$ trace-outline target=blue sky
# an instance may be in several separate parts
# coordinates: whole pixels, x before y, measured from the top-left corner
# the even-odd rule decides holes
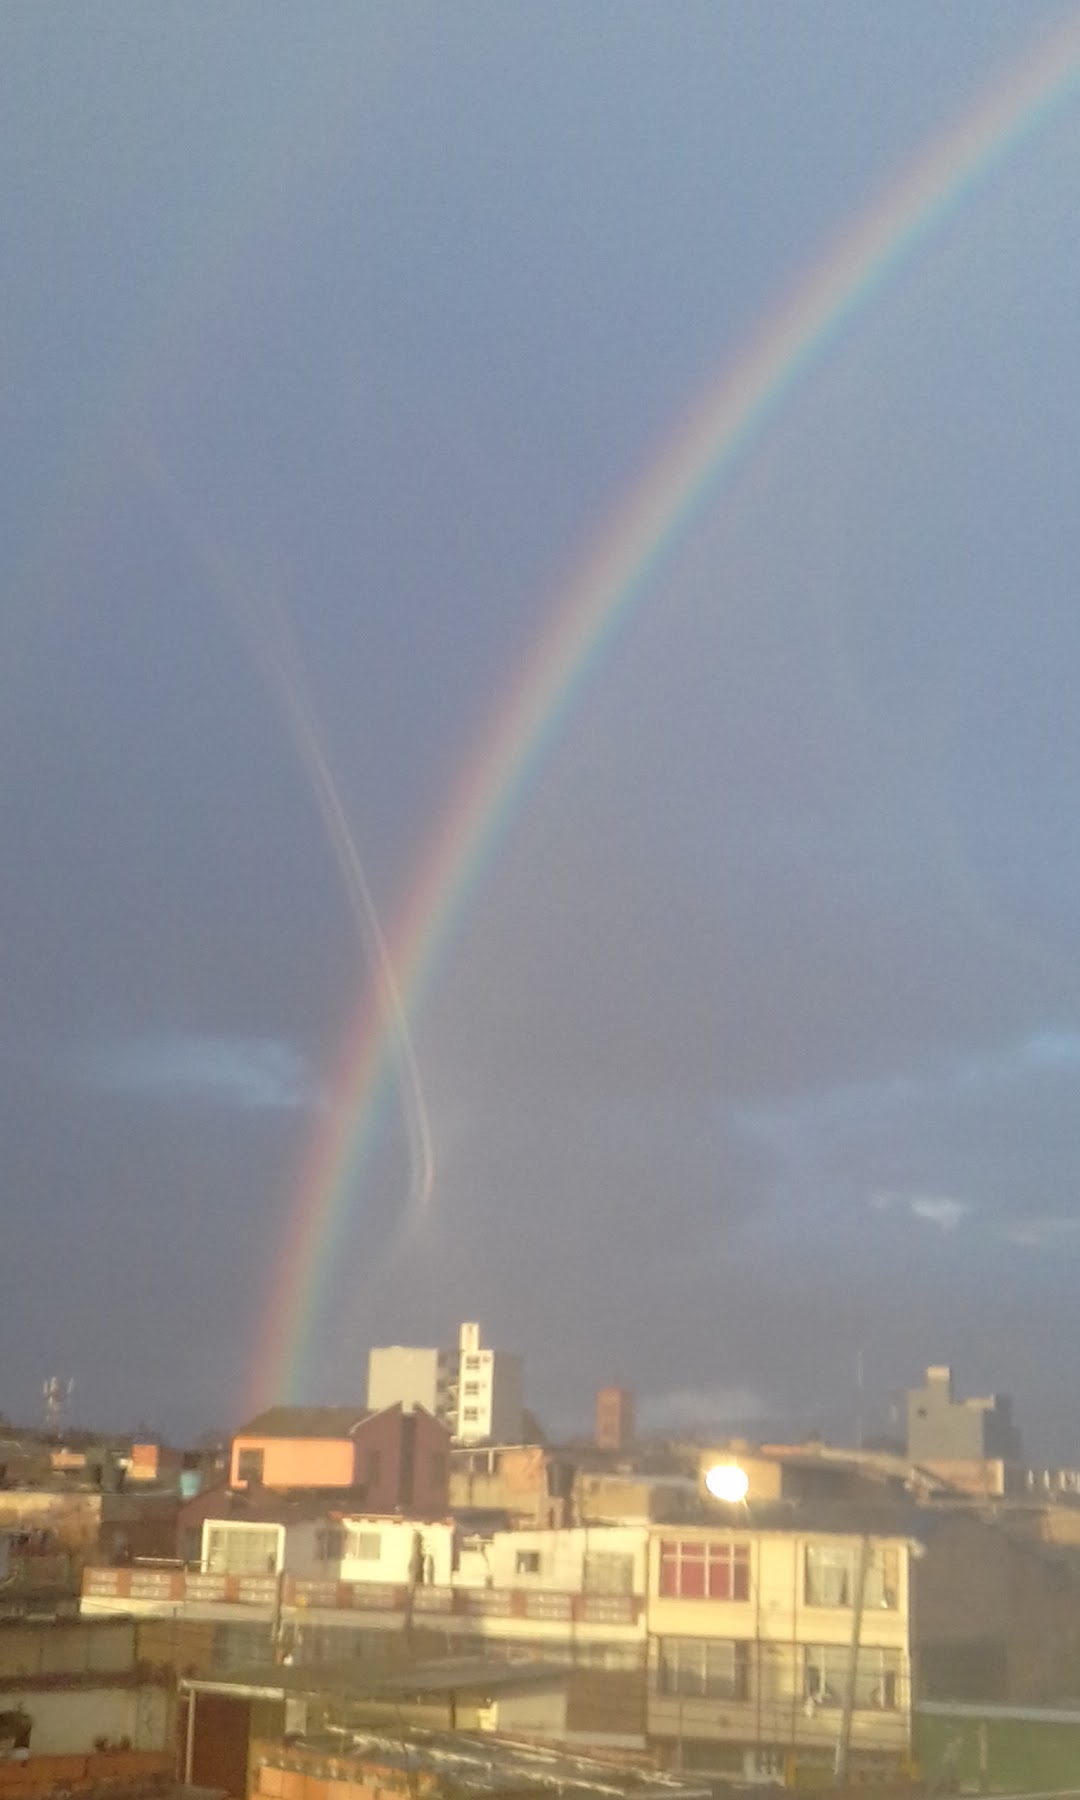
[[[192,4],[8,10],[1,22],[5,338],[0,363],[9,451],[1,546],[0,737],[5,855],[0,860],[0,1141],[20,1278],[2,1323],[3,1410],[29,1417],[45,1375],[74,1373],[83,1417],[190,1432],[235,1421],[307,1151],[325,1122],[343,1038],[373,974],[307,775],[259,660],[282,617],[383,923],[397,919],[469,747],[535,643],[580,557],[699,397],[833,240],[924,149],[1080,7],[1036,4],[776,5],[323,5]],[[858,317],[666,558],[557,736],[412,1023],[436,1158],[436,1193],[424,1232],[403,1249],[394,1232],[409,1181],[406,1124],[394,1117],[349,1211],[304,1378],[311,1399],[358,1398],[369,1343],[443,1340],[464,1317],[526,1355],[530,1401],[554,1425],[583,1423],[596,1384],[627,1381],[657,1421],[709,1410],[844,1428],[859,1350],[878,1417],[930,1361],[952,1361],[963,1389],[1012,1391],[1032,1453],[1080,1462],[1080,1419],[1061,1365],[1080,1267],[1080,986],[1076,566],[1080,99],[1073,99],[996,169]]]

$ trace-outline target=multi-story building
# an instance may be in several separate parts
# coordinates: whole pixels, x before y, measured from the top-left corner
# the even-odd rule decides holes
[[[403,1346],[376,1347],[369,1354],[367,1406],[372,1409],[400,1404],[405,1409],[422,1406],[447,1425],[455,1444],[520,1443],[522,1434],[522,1360],[517,1354],[483,1347],[478,1323],[465,1323],[460,1326],[458,1347],[453,1350]]]
[[[910,1755],[912,1740],[911,1620],[908,1567],[917,1544],[908,1535],[840,1529],[824,1515],[816,1526],[782,1508],[774,1525],[755,1523],[732,1508],[732,1522],[651,1528],[647,1610],[649,1647],[648,1736],[664,1756],[679,1766],[755,1776],[781,1776],[792,1760],[811,1765],[831,1762],[842,1737],[853,1765],[898,1771]]]
[[[369,1353],[367,1395],[367,1407],[373,1411],[398,1404],[407,1410],[420,1406],[444,1423],[449,1419],[451,1390],[456,1383],[457,1353],[440,1349],[394,1345],[373,1348]]]
[[[1013,1422],[1010,1399],[1003,1395],[958,1400],[954,1397],[951,1369],[945,1365],[928,1367],[924,1386],[907,1394],[907,1453],[910,1461],[944,1477],[957,1486],[977,1494],[1004,1494],[1017,1479],[1021,1453],[1021,1437]]]
[[[478,1323],[461,1325],[459,1341],[457,1409],[451,1431],[455,1441],[464,1445],[483,1442],[506,1443],[520,1441],[522,1433],[522,1361],[516,1354],[482,1347]]]
[[[280,1490],[348,1490],[357,1505],[379,1511],[439,1512],[448,1506],[449,1442],[446,1426],[419,1405],[406,1412],[401,1404],[391,1404],[374,1413],[352,1408],[273,1407],[240,1428],[232,1442],[229,1479],[232,1489],[262,1487]]]
[[[127,1611],[167,1624],[178,1657],[211,1673],[287,1653],[294,1665],[367,1655],[394,1633],[417,1653],[483,1654],[543,1661],[571,1668],[565,1734],[573,1742],[628,1748],[650,1746],[672,1765],[755,1776],[830,1763],[841,1737],[849,1744],[852,1768],[897,1772],[911,1747],[912,1635],[909,1568],[917,1539],[870,1516],[857,1527],[781,1505],[755,1514],[738,1507],[723,1521],[470,1532],[449,1518],[410,1520],[332,1512],[279,1526],[238,1519],[205,1522],[202,1570],[89,1570],[83,1587],[86,1611]]]
[[[628,1448],[634,1440],[634,1402],[632,1392],[616,1385],[598,1390],[596,1409],[595,1442],[598,1448],[617,1451]]]

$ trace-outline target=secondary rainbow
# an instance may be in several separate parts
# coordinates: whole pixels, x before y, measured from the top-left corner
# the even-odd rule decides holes
[[[793,387],[886,281],[965,195],[1075,91],[1080,79],[1080,25],[1074,24],[1051,37],[1036,55],[931,147],[890,191],[842,237],[710,389],[612,518],[552,611],[548,625],[493,710],[453,791],[387,945],[409,1015],[418,1013],[455,924],[480,880],[524,788],[607,644],[645,591],[648,579],[700,505],[784,404]],[[375,994],[362,1008],[344,1050],[336,1094],[311,1148],[273,1280],[251,1385],[253,1402],[292,1397],[303,1383],[309,1340],[334,1257],[341,1221],[355,1202],[391,1087],[394,1026]]]

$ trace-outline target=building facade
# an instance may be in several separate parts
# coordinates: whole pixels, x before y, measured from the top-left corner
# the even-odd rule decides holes
[[[352,1493],[359,1504],[376,1512],[413,1511],[423,1514],[445,1512],[449,1499],[449,1439],[446,1426],[418,1405],[407,1411],[398,1403],[373,1413],[344,1408],[275,1407],[243,1426],[232,1442],[229,1480],[233,1489],[269,1488],[288,1491],[337,1489]]]
[[[598,1390],[596,1409],[595,1441],[598,1448],[618,1451],[628,1448],[634,1441],[634,1402],[632,1392],[616,1385]]]
[[[456,1355],[441,1349],[401,1346],[386,1346],[372,1349],[369,1354],[367,1396],[368,1409],[373,1411],[399,1404],[407,1411],[419,1405],[443,1422],[448,1421],[450,1406],[450,1390],[456,1379]]]
[[[810,1768],[830,1763],[842,1731],[848,1734],[852,1764],[899,1772],[910,1756],[912,1740],[911,1624],[909,1593],[910,1539],[833,1532],[701,1525],[651,1529],[648,1584],[648,1736],[672,1764],[751,1777],[782,1777],[791,1758]]]
[[[458,1346],[453,1350],[403,1346],[375,1347],[368,1356],[368,1409],[400,1405],[407,1411],[420,1405],[446,1424],[454,1443],[465,1445],[484,1443],[520,1443],[523,1429],[523,1367],[519,1355],[482,1346],[480,1325],[474,1322],[460,1325]]]
[[[257,1540],[236,1521],[207,1522],[203,1573],[96,1569],[85,1576],[83,1606],[92,1612],[124,1611],[165,1622],[176,1642],[181,1621],[192,1634],[178,1654],[213,1671],[288,1654],[294,1665],[368,1655],[392,1633],[428,1654],[491,1654],[570,1668],[566,1737],[581,1744],[654,1749],[666,1764],[753,1778],[828,1767],[845,1733],[853,1769],[896,1775],[908,1765],[912,1726],[911,1538],[786,1524],[697,1523],[470,1532],[448,1518],[417,1521],[335,1513]]]
[[[907,1393],[907,1453],[912,1462],[934,1468],[943,1465],[958,1465],[990,1462],[1019,1463],[1021,1455],[1021,1439],[1012,1419],[1010,1399],[1003,1395],[955,1400],[950,1367],[942,1365],[928,1367],[924,1385]]]

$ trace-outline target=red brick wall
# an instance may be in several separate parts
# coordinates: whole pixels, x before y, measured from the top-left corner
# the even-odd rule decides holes
[[[421,1408],[416,1408],[412,1415],[414,1436],[413,1457],[413,1484],[411,1510],[421,1516],[437,1516],[446,1513],[449,1503],[449,1466],[450,1437],[446,1426]]]

